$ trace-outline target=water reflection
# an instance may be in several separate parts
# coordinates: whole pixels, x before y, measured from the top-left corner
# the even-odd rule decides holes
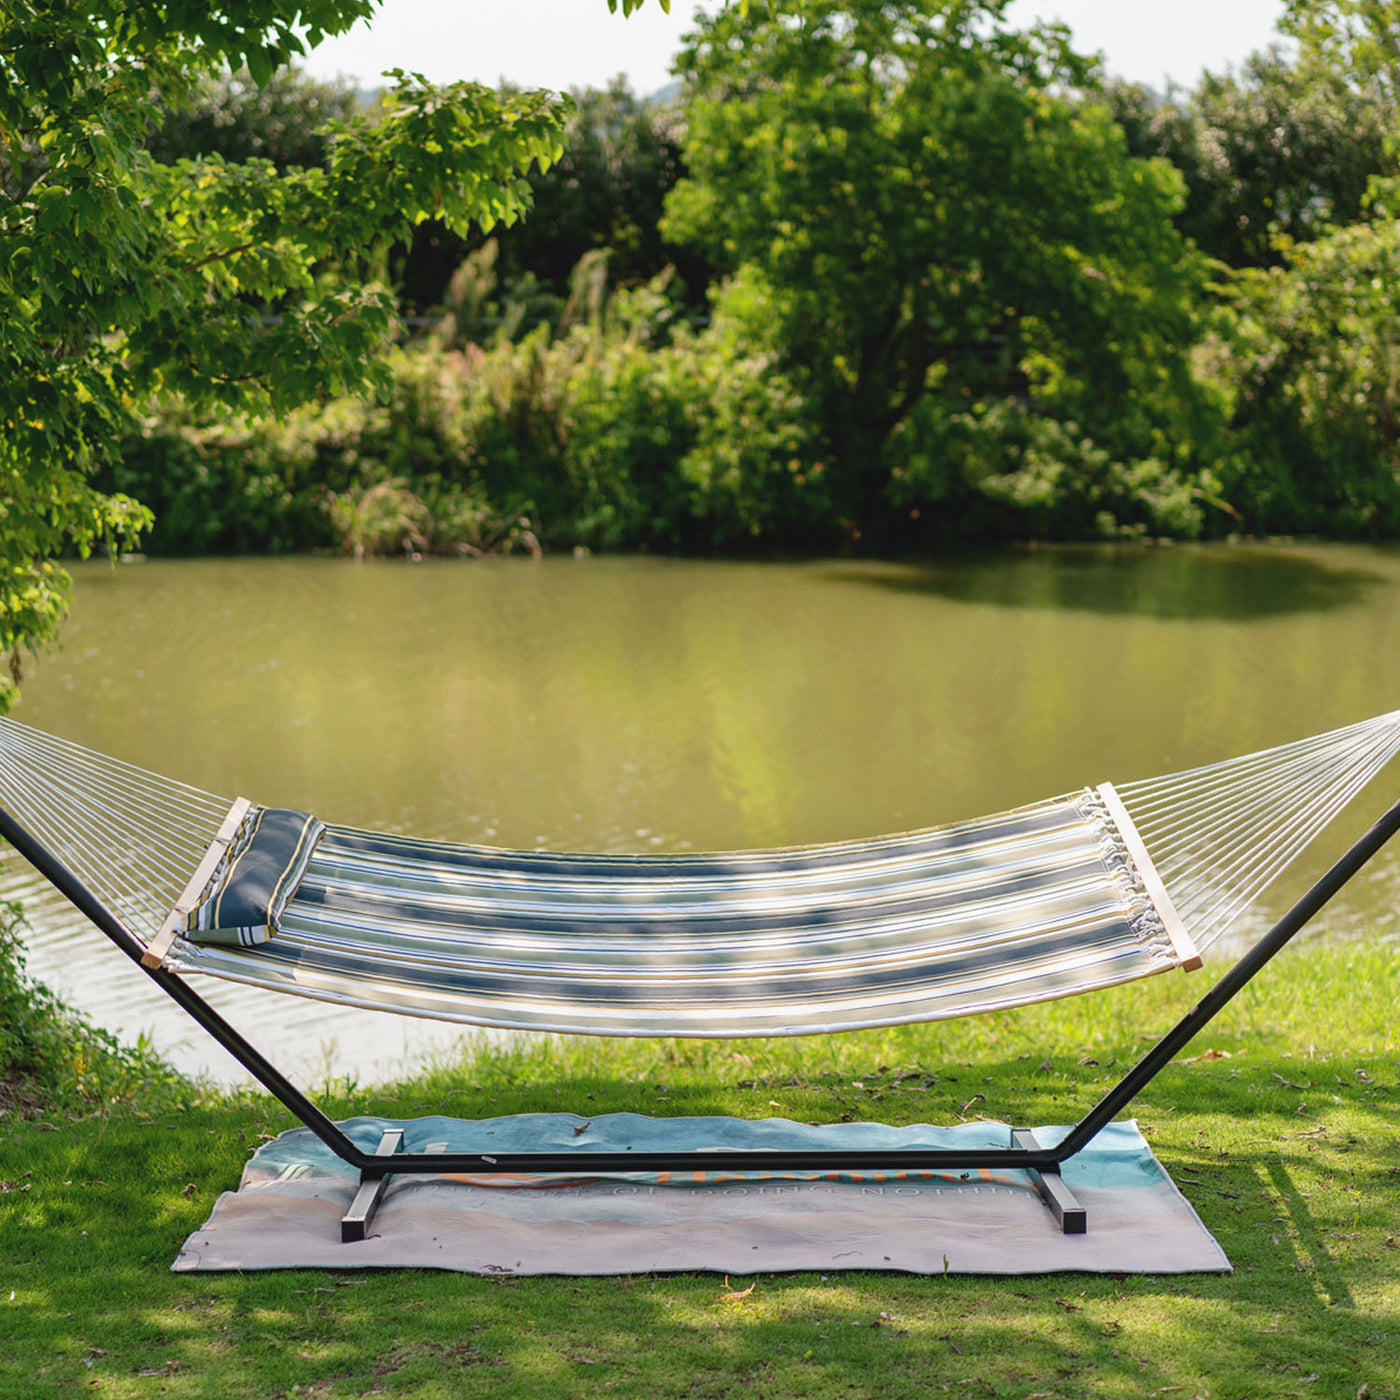
[[[896,591],[932,594],[955,601],[1005,608],[1044,608],[1163,619],[1215,619],[1241,621],[1342,608],[1364,603],[1367,593],[1388,584],[1387,574],[1377,569],[1344,564],[1281,547],[1103,546],[1052,547],[997,555],[975,555],[903,568],[840,569],[832,577]]]

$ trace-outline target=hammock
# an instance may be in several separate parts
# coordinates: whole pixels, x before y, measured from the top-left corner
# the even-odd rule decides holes
[[[1192,969],[1277,874],[1400,748],[1400,710],[1314,738],[1165,778],[1092,789],[984,819],[901,836],[779,851],[714,855],[565,855],[449,845],[317,824],[312,848],[305,813],[287,822],[296,878],[269,923],[248,925],[234,947],[201,941],[217,934],[187,914],[240,895],[225,855],[260,824],[287,817],[175,783],[6,719],[0,720],[0,803],[147,942],[164,926],[157,965],[350,1005],[498,1027],[582,1033],[719,1037],[827,1032],[970,1014],[1096,989],[1178,967]]]
[[[603,1034],[725,1036],[814,1033],[970,1014],[1100,988],[1173,968],[1193,969],[1269,884],[1400,750],[1400,710],[1312,738],[1157,779],[1092,788],[992,817],[894,837],[775,851],[710,855],[564,855],[445,844],[324,825],[310,815],[219,798],[0,717],[0,832],[336,1152],[362,1172],[362,1196],[343,1225],[344,1239],[361,1239],[388,1171],[577,1171],[577,1154],[399,1154],[388,1135],[374,1154],[356,1144],[188,987],[187,974],[203,974],[334,1002],[491,1026]],[[1055,1147],[1014,1129],[1009,1147],[991,1152],[796,1153],[783,1157],[787,1168],[1026,1168],[1067,1232],[1085,1229],[1083,1210],[1068,1201],[1057,1173],[1400,826],[1399,803]],[[708,1152],[692,1161],[654,1154],[590,1154],[596,1170],[747,1169],[744,1152]]]

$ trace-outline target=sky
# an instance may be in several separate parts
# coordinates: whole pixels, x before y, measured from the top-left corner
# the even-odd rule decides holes
[[[503,78],[519,86],[557,89],[604,85],[619,72],[628,76],[634,91],[646,96],[669,83],[668,67],[694,12],[693,0],[672,0],[672,14],[666,15],[655,0],[630,17],[609,13],[605,0],[385,0],[375,18],[314,51],[306,67],[318,77],[347,76],[363,87],[375,87],[384,69],[400,67],[439,82],[467,79],[493,84]],[[1270,42],[1283,0],[1174,0],[1171,5],[1140,0],[1013,0],[1012,20],[1060,19],[1069,24],[1081,51],[1104,51],[1111,72],[1161,89],[1168,79],[1190,87],[1203,69],[1220,71]]]

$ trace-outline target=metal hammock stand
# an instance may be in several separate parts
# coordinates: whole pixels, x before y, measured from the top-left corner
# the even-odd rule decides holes
[[[1013,1128],[1004,1147],[984,1149],[628,1151],[498,1153],[403,1153],[399,1131],[388,1130],[374,1152],[366,1152],[179,976],[160,965],[165,950],[151,956],[156,939],[143,940],[56,854],[6,810],[0,809],[0,835],[317,1137],[360,1176],[360,1188],[341,1225],[343,1242],[363,1241],[390,1175],[460,1173],[511,1174],[589,1173],[795,1171],[886,1171],[970,1173],[983,1169],[1024,1171],[1065,1234],[1085,1233],[1088,1217],[1061,1180],[1061,1166],[1087,1146],[1133,1099],[1400,829],[1400,805],[1397,801],[1212,987],[1057,1143],[1038,1142],[1030,1129]],[[1389,759],[1392,746],[1374,767]]]

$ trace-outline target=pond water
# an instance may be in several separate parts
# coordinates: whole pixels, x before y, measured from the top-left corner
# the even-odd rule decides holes
[[[61,645],[32,666],[15,718],[213,792],[307,809],[338,822],[501,846],[608,851],[730,849],[861,837],[979,815],[1101,781],[1130,781],[1279,743],[1400,706],[1400,552],[1385,547],[1262,546],[1044,549],[912,563],[843,562],[753,563],[607,558],[357,563],[333,559],[155,561],[77,567],[75,605]],[[316,1079],[326,1072],[380,1080],[456,1043],[460,1030],[200,982],[211,998],[275,1058]],[[32,971],[126,1038],[145,1030],[181,1067],[232,1079],[235,1067],[89,928],[48,900],[33,905]],[[1346,894],[1321,925],[1331,936],[1394,936],[1400,864],[1386,857]],[[1395,795],[1390,771],[1271,897],[1275,908]],[[2,888],[30,892],[34,883],[11,856]]]

